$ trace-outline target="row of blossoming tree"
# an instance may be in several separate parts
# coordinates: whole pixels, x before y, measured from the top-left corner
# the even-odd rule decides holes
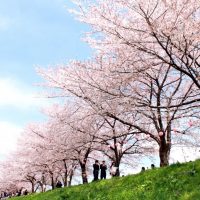
[[[128,163],[129,159],[133,162],[146,156],[158,155],[161,167],[169,165],[170,152],[173,145],[198,145],[199,137],[198,128],[199,124],[200,82],[200,35],[199,31],[200,23],[200,0],[194,0],[101,0],[81,0],[75,2],[78,9],[73,11],[79,20],[90,25],[91,31],[85,35],[85,39],[94,51],[92,58],[85,61],[72,61],[67,65],[58,66],[47,69],[38,69],[38,73],[45,79],[43,86],[48,88],[48,97],[58,97],[59,103],[44,111],[48,118],[47,122],[28,125],[20,141],[18,151],[3,165],[2,171],[5,176],[1,182],[1,188],[10,188],[29,183],[33,193],[37,184],[43,192],[45,185],[50,183],[54,189],[57,178],[62,179],[65,186],[70,185],[75,169],[78,168],[81,172],[83,183],[88,183],[87,165],[89,160],[102,156],[115,163],[118,170],[116,175],[120,175],[120,162]]]

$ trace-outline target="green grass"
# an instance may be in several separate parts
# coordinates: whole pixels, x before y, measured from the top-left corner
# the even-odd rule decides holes
[[[13,198],[13,200],[178,200],[200,200],[200,160],[196,160],[198,161],[182,164],[174,164],[169,167],[156,169],[152,170],[148,170],[142,173],[136,175],[132,175],[120,178],[113,178],[109,180],[105,180],[92,183],[86,185],[74,186],[69,188],[65,188],[57,189],[53,191],[49,191],[45,193],[30,195],[23,197]]]

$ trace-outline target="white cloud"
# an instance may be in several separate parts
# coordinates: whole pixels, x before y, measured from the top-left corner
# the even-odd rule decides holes
[[[11,123],[3,121],[0,121],[0,147],[1,157],[6,157],[10,152],[16,150],[17,140],[21,133],[23,129],[23,128]]]
[[[2,107],[5,113],[7,108],[14,108],[14,112],[19,112],[15,110],[16,108],[24,112],[24,111],[29,113],[30,115],[34,113],[38,108],[38,113],[40,108],[46,106],[50,104],[49,99],[41,98],[39,96],[39,88],[32,86],[27,86],[23,83],[19,81],[7,78],[2,79],[1,77],[0,80],[0,110]],[[18,125],[8,121],[3,120],[1,121],[0,122],[0,160],[5,159],[10,153],[12,151],[16,149],[17,140],[21,135],[23,128],[21,125]]]
[[[15,80],[7,79],[0,79],[0,107],[3,106],[11,106],[22,109],[28,109],[31,107],[41,107],[47,105],[48,101],[48,99],[42,98],[40,98],[38,92],[37,93],[34,89],[34,87],[27,87],[22,83],[19,82]]]

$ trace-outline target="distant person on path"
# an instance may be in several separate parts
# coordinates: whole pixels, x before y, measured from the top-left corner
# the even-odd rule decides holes
[[[155,165],[153,164],[151,164],[151,169],[155,169]]]
[[[110,174],[112,177],[116,176],[117,168],[115,165],[115,162],[113,161],[110,167]]]
[[[18,190],[17,196],[21,196],[22,194],[22,188]]]
[[[99,165],[99,161],[97,160],[96,160],[94,165],[93,163],[93,169],[94,181],[98,180],[99,172],[100,166]]]
[[[56,188],[61,188],[62,186],[62,184],[59,180],[56,184]]]
[[[23,194],[24,195],[28,195],[28,190],[26,189]]]
[[[107,167],[104,160],[103,162],[102,160],[102,164],[100,166],[101,173],[100,174],[101,179],[106,179],[106,173]]]
[[[141,170],[141,172],[144,172],[145,171],[145,167],[142,167]]]

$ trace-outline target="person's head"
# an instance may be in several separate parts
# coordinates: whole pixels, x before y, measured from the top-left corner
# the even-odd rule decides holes
[[[98,164],[99,161],[97,160],[95,160],[95,164]]]
[[[102,164],[105,164],[105,161],[102,161]]]
[[[151,168],[154,169],[155,167],[155,165],[153,164],[151,164]]]
[[[141,167],[143,168],[140,170],[145,171],[145,167]]]

